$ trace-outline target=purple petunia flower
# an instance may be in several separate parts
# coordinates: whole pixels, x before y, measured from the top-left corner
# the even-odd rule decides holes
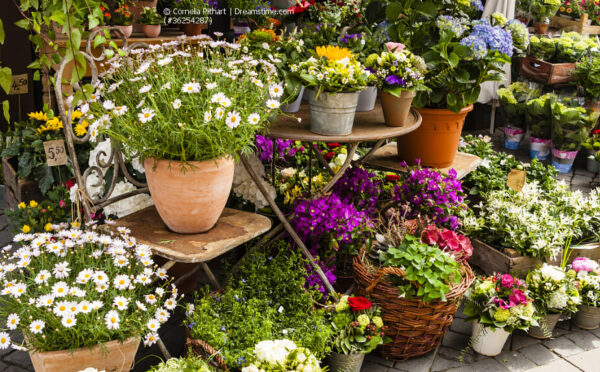
[[[395,75],[389,75],[389,76],[385,78],[385,82],[389,85],[393,85],[404,86],[406,85],[406,82],[401,78]]]

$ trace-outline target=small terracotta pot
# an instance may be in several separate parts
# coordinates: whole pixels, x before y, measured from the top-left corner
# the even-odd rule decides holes
[[[379,90],[379,95],[386,125],[394,127],[402,127],[406,125],[413,99],[416,96],[416,92],[412,91],[403,91],[400,97],[397,97],[382,90]]]
[[[188,36],[192,36],[201,35],[202,33],[203,24],[187,23],[189,24],[183,24],[182,27],[183,32]]]
[[[231,190],[234,172],[234,160],[230,157],[222,157],[222,158],[199,162],[192,162],[182,171],[181,162],[164,160],[146,159],[144,163],[149,189],[157,210],[163,221],[172,231],[183,234],[200,233],[210,230],[217,222],[225,206]]]
[[[453,162],[457,152],[461,134],[465,119],[468,113],[473,110],[473,106],[471,105],[462,109],[458,114],[446,109],[417,109],[422,116],[422,124],[418,129],[401,137],[397,138],[398,154],[401,160],[414,164],[416,159],[421,159],[421,165],[438,168],[444,168],[450,166]]]
[[[81,348],[74,351],[66,350],[47,352],[29,352],[32,363],[36,372],[76,372],[91,367],[101,370],[119,372],[126,372],[130,370],[137,352],[140,340],[138,337],[133,337],[121,343],[117,340],[109,342],[90,348]]]
[[[143,25],[139,24],[138,22],[145,7],[156,8],[158,0],[137,0],[135,1],[129,2],[133,20],[133,32],[143,32]]]
[[[161,30],[161,25],[159,24],[157,25],[143,25],[143,32],[146,37],[150,38],[154,38],[158,36],[160,34]]]
[[[124,34],[125,38],[129,38],[131,35],[133,31],[133,29],[132,25],[122,26],[124,25],[116,25],[112,26],[117,28]]]
[[[549,24],[547,23],[534,22],[534,29],[536,34],[543,35],[547,34],[549,26]]]

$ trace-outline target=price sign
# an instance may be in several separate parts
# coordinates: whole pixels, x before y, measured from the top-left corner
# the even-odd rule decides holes
[[[63,165],[67,164],[67,155],[65,147],[64,140],[55,140],[51,141],[47,141],[43,143],[48,167]]]
[[[512,169],[508,175],[507,180],[507,186],[512,189],[521,192],[526,182],[526,172],[522,170],[520,170]]]
[[[20,75],[16,75],[12,76],[12,82],[11,87],[9,93],[9,95],[13,95],[26,94],[28,93],[28,75],[26,74],[22,74]]]

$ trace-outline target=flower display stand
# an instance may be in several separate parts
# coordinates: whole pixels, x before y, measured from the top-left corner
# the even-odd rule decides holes
[[[558,29],[565,31],[575,31],[581,34],[592,34],[590,35],[600,34],[600,26],[593,26],[588,24],[589,19],[589,15],[585,12],[578,20],[574,20],[559,16],[555,16],[551,18],[550,27]]]
[[[521,59],[520,66],[520,74],[521,74],[531,79],[542,83],[546,85],[551,85],[564,84],[573,81],[575,78],[572,73],[576,65],[575,63],[551,63],[528,56]]]

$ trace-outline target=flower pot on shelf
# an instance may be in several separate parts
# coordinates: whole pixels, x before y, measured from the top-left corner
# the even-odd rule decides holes
[[[123,34],[125,38],[129,38],[131,35],[133,31],[133,29],[132,25],[116,25],[112,26],[120,30]]]
[[[505,148],[511,150],[518,150],[521,142],[524,136],[525,132],[523,129],[506,126],[504,129],[505,136],[504,145]]]
[[[132,16],[133,20],[133,32],[143,32],[143,25],[139,24],[138,21],[145,7],[154,8],[157,6],[158,0],[136,0],[138,1],[133,1],[129,3]]]
[[[134,360],[140,341],[138,337],[133,337],[122,342],[118,340],[112,341],[90,348],[82,348],[74,350],[66,350],[46,352],[29,352],[32,363],[36,372],[76,372],[91,367],[101,370],[120,372],[126,372],[130,370]]]
[[[551,338],[553,334],[553,331],[561,315],[560,313],[556,314],[548,314],[544,317],[538,321],[539,326],[532,326],[528,331],[528,335],[535,338],[540,339],[544,339]]]
[[[370,86],[360,92],[357,106],[356,111],[359,112],[364,112],[373,110],[376,102],[377,96],[377,88]]]
[[[331,372],[360,372],[362,367],[363,362],[366,354],[362,353],[358,354],[347,354],[332,352],[328,357],[328,363]]]
[[[305,89],[306,88],[302,87],[299,93],[297,98],[292,102],[288,104],[282,106],[282,111],[286,113],[294,113],[298,112],[304,95],[304,91]]]
[[[164,160],[146,159],[144,163],[148,185],[149,189],[157,210],[163,221],[173,231],[179,233],[201,233],[210,230],[216,223],[224,208],[232,186],[234,171],[234,161],[230,156],[204,161],[191,161],[183,171],[180,162]]]
[[[549,159],[551,150],[551,139],[545,139],[533,137],[530,136],[530,158],[534,159],[535,158],[539,160],[545,160]]]
[[[549,26],[549,23],[538,22],[534,22],[534,29],[536,34],[543,35],[547,34]]]
[[[143,31],[144,35],[148,38],[153,38],[158,37],[161,31],[161,25],[159,24],[157,25],[143,25]]]
[[[310,130],[314,133],[327,136],[342,135],[347,135],[351,134],[357,105],[360,92],[340,93],[331,93],[323,91],[317,98],[317,91],[313,89],[307,89],[304,94],[308,96],[310,107]]]
[[[575,325],[580,328],[590,330],[597,329],[600,325],[600,307],[594,307],[586,305],[578,305],[578,311],[575,315],[574,319]]]
[[[567,173],[571,172],[573,165],[579,151],[562,151],[552,147],[552,164],[559,172],[563,173]]]
[[[600,162],[597,161],[594,156],[595,152],[591,150],[587,150],[586,167],[586,168],[589,172],[596,173],[594,174],[600,173]]]
[[[413,99],[416,95],[416,92],[412,91],[403,91],[399,98],[380,89],[379,94],[384,118],[386,125],[394,127],[402,127],[406,125]]]
[[[494,330],[490,327],[484,327],[476,320],[473,325],[472,338],[472,346],[473,350],[480,354],[487,356],[496,356],[500,354],[510,334],[503,329],[496,329]]]
[[[418,129],[401,137],[397,138],[398,154],[401,159],[413,165],[416,159],[420,159],[422,165],[431,167],[442,168],[450,166],[453,162],[457,152],[461,134],[465,119],[468,113],[473,110],[473,106],[471,105],[462,109],[458,114],[446,109],[417,109],[422,117],[422,124]]]
[[[182,24],[182,30],[185,34],[187,36],[195,36],[200,35],[202,34],[203,24],[189,23],[185,24]]]

